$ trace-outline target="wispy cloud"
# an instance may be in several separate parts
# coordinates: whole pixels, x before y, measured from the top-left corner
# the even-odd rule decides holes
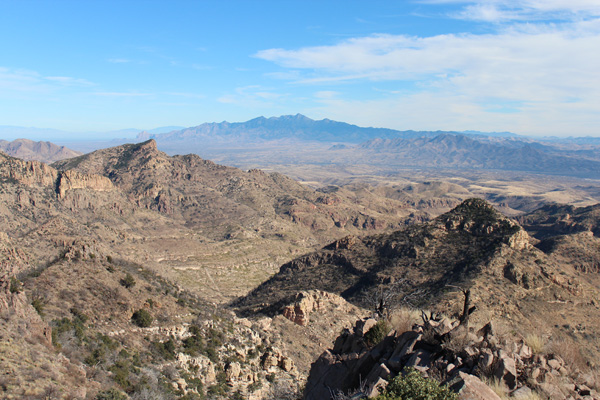
[[[48,76],[50,77],[45,77],[44,79],[64,85],[69,86],[92,86],[95,84],[85,79],[61,76]]]
[[[254,108],[259,107],[276,107],[276,101],[288,96],[277,92],[276,92],[268,88],[264,88],[258,85],[250,85],[243,87],[239,87],[235,89],[234,93],[229,93],[224,95],[217,99],[220,103],[237,105]]]
[[[106,60],[110,63],[121,64],[127,63],[131,63],[132,61],[128,59],[122,58],[113,58]]]
[[[152,96],[152,94],[150,93],[125,92],[94,92],[93,95],[105,97],[139,97]]]
[[[31,93],[48,93],[55,92],[70,87],[85,87],[94,86],[95,84],[85,79],[65,76],[44,76],[36,71],[21,69],[13,69],[4,67],[0,67],[0,88],[5,95],[10,96]]]
[[[449,15],[452,17],[477,21],[499,23],[510,21],[538,21],[545,20],[568,21],[584,18],[592,18],[600,16],[600,3],[595,0],[422,0],[421,3],[438,4],[452,4],[463,5],[462,10]]]

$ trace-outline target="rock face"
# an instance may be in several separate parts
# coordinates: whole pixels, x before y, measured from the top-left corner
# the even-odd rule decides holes
[[[302,326],[308,325],[311,313],[319,310],[325,307],[341,307],[346,305],[346,301],[341,297],[324,291],[305,291],[297,294],[294,300],[294,303],[285,307],[282,312],[283,316],[295,323]]]
[[[82,174],[75,171],[71,171],[59,172],[55,169],[41,162],[35,161],[24,161],[17,159],[6,157],[0,153],[0,176],[7,180],[20,183],[29,186],[33,186],[52,187],[56,192],[59,198],[64,198],[66,192],[75,189],[86,189],[98,191],[114,190],[112,183],[108,178],[99,175],[91,174]]]
[[[17,182],[29,186],[50,186],[55,184],[58,173],[55,169],[41,162],[35,161],[25,161],[10,157],[0,153],[0,176],[10,182]]]
[[[56,189],[58,193],[59,198],[64,198],[67,191],[77,189],[88,189],[96,191],[107,191],[116,190],[109,178],[97,175],[83,174],[76,171],[64,171],[59,174],[56,185]]]

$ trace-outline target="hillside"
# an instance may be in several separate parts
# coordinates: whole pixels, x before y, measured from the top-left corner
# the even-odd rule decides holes
[[[599,333],[597,324],[593,323],[600,315],[597,301],[600,295],[596,285],[598,278],[594,273],[584,275],[577,268],[576,260],[565,258],[559,261],[532,246],[528,235],[520,226],[504,217],[482,200],[468,200],[449,212],[428,223],[407,227],[394,233],[363,237],[347,237],[332,243],[321,250],[296,259],[282,266],[279,272],[248,295],[232,303],[244,315],[263,313],[270,315],[279,313],[294,293],[309,287],[339,294],[354,304],[374,309],[385,292],[389,298],[389,307],[394,308],[403,305],[443,312],[458,312],[455,307],[460,303],[460,288],[470,288],[474,296],[473,303],[477,306],[479,322],[494,319],[499,320],[526,336],[531,326],[547,337],[565,337],[576,340],[592,360],[599,360],[599,349],[589,340]]]
[[[69,158],[75,157],[83,153],[69,149],[64,146],[59,146],[50,142],[44,142],[40,141],[36,142],[26,139],[17,139],[12,141],[0,140],[0,151],[1,151],[10,156],[29,161],[34,160],[49,163]]]
[[[530,213],[517,217],[517,219],[527,230],[532,232],[534,236],[540,239],[561,234],[565,234],[583,232],[591,232],[596,237],[600,236],[600,205],[596,205],[585,207],[575,207],[571,205],[561,204],[555,204],[542,207]]]
[[[135,145],[125,145],[99,151],[53,164],[56,168],[37,162],[27,162],[2,155],[0,161],[0,172],[3,180],[1,216],[4,222],[3,231],[19,241],[18,245],[35,253],[35,263],[45,263],[58,253],[53,247],[83,237],[111,247],[123,257],[143,262],[166,276],[178,279],[184,286],[216,301],[223,302],[246,292],[270,275],[278,265],[326,243],[331,238],[364,231],[376,232],[396,228],[405,224],[429,218],[429,214],[406,202],[383,198],[367,191],[360,194],[339,188],[319,192],[303,186],[280,174],[267,174],[257,170],[246,171],[218,165],[194,155],[170,157],[157,150],[154,140]]]
[[[438,182],[373,188],[359,183],[346,187],[330,186],[315,191],[280,174],[222,166],[194,155],[171,157],[159,151],[154,140],[101,150],[50,165],[0,155],[0,220],[0,314],[5,322],[0,329],[4,358],[0,360],[2,396],[10,398],[75,396],[92,398],[113,389],[139,399],[154,395],[169,399],[186,395],[220,399],[242,396],[251,400],[296,398],[314,360],[333,343],[336,335],[370,312],[385,294],[387,309],[403,305],[457,313],[462,288],[470,288],[478,310],[474,322],[493,319],[524,336],[533,325],[544,338],[561,338],[584,349],[583,355],[594,364],[599,358],[593,340],[597,333],[599,295],[594,235],[580,231],[581,238],[560,234],[544,245],[482,200],[459,201],[469,194],[459,186]],[[582,226],[595,215],[592,206],[587,212],[569,211],[581,217]],[[244,318],[235,317],[225,304],[232,302]],[[580,243],[588,246],[586,252],[576,254],[571,250]]]

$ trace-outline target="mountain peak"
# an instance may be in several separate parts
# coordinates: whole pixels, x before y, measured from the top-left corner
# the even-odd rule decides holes
[[[520,226],[507,218],[499,212],[489,203],[482,199],[476,198],[472,198],[464,201],[452,210],[438,217],[438,221],[449,231],[464,231],[476,236],[490,236],[506,238],[510,237],[521,230]]]

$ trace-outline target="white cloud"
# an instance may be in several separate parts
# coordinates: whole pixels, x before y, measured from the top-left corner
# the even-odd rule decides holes
[[[560,21],[570,21],[582,18],[591,18],[600,16],[600,3],[596,0],[423,0],[422,3],[437,4],[455,4],[464,5],[463,10],[450,15],[453,17],[478,21],[498,23],[515,20],[535,21],[552,19]]]

